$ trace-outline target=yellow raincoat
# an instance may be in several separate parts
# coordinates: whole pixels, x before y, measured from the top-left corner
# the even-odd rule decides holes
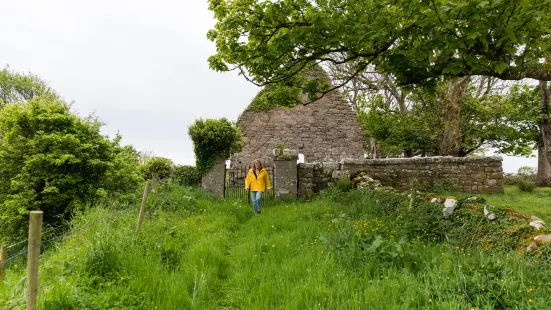
[[[245,187],[250,189],[250,191],[255,191],[264,192],[266,188],[271,188],[271,185],[269,177],[267,172],[263,167],[259,172],[258,176],[255,176],[255,174],[252,169],[250,169],[247,176],[245,180]]]

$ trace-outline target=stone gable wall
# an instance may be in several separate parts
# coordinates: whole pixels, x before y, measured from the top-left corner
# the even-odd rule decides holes
[[[457,185],[462,192],[471,193],[502,193],[504,189],[504,183],[501,157],[486,157],[476,158],[466,157],[462,158],[452,157],[428,157],[424,158],[411,158],[360,160],[343,160],[339,163],[314,163],[298,164],[298,197],[308,197],[321,190],[334,184],[333,171],[346,171],[351,176],[363,170],[373,178],[380,181],[384,186],[391,186],[400,190],[406,190],[410,188],[413,179],[417,179],[421,189],[429,189],[437,182],[447,182]]]
[[[261,159],[264,165],[271,165],[273,161],[273,150],[280,147],[297,150],[304,155],[306,161],[310,162],[319,161],[329,161],[338,162],[344,158],[362,159],[364,152],[364,133],[357,119],[356,114],[351,107],[337,92],[332,92],[315,102],[305,105],[301,104],[292,108],[276,107],[266,112],[246,110],[239,118],[237,123],[247,144],[240,153],[233,155],[231,159],[232,165],[249,164],[256,158]]]

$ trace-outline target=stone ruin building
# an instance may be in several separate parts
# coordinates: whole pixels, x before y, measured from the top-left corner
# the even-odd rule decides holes
[[[248,166],[256,158],[260,159],[265,167],[273,164],[273,149],[285,148],[298,150],[304,157],[304,162],[339,162],[343,159],[364,159],[364,135],[363,130],[357,119],[356,113],[339,92],[333,91],[312,103],[303,103],[290,108],[276,106],[267,111],[258,111],[248,108],[238,117],[237,126],[241,131],[246,144],[241,152],[233,155],[231,161],[231,167]]]

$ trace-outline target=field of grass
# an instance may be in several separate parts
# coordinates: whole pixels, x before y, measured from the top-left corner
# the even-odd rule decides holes
[[[438,220],[441,216],[441,207],[430,204],[419,204],[414,211],[407,211],[407,200],[389,195],[358,192],[340,193],[307,202],[276,203],[265,206],[261,216],[255,216],[247,203],[217,200],[199,192],[173,187],[162,204],[157,205],[144,221],[142,231],[134,233],[137,210],[112,210],[95,207],[73,221],[75,231],[42,255],[40,268],[39,309],[386,309],[551,309],[551,272],[548,261],[513,251],[482,250],[464,228],[453,230],[452,223]],[[12,264],[7,271],[4,285],[0,289],[0,309],[24,309],[24,304],[17,301],[24,296],[24,269]],[[543,247],[544,254],[551,252],[550,247]]]
[[[496,194],[482,195],[489,203],[497,206],[510,207],[529,215],[534,215],[542,219],[547,223],[551,224],[551,188],[546,188],[542,187],[534,189],[533,193],[522,192],[514,185],[505,185],[505,194]]]

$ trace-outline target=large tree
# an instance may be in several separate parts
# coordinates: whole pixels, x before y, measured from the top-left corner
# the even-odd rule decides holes
[[[500,83],[493,84],[492,79],[476,77],[470,77],[468,82],[463,78],[444,81],[432,89],[420,88],[408,91],[406,103],[407,108],[404,113],[395,105],[387,103],[387,98],[380,92],[367,96],[363,109],[359,111],[359,118],[369,136],[374,138],[380,145],[382,151],[398,151],[406,156],[427,154],[440,155],[465,156],[485,146],[499,149],[502,153],[518,155],[531,155],[538,136],[539,105],[531,88],[525,85],[516,85],[510,88]],[[452,99],[442,98],[447,96]]]
[[[218,21],[213,29],[209,31],[208,38],[216,43],[217,53],[209,58],[211,68],[222,71],[237,69],[249,80],[258,85],[264,85],[292,80],[306,69],[321,64],[355,63],[350,78],[367,70],[370,64],[376,64],[378,72],[393,73],[401,84],[417,83],[443,75],[459,76],[478,75],[493,76],[509,80],[528,78],[551,81],[551,64],[541,59],[551,59],[551,4],[549,0],[512,1],[494,0],[442,0],[418,1],[400,0],[396,1],[318,0],[231,0],[209,0],[210,8]],[[329,86],[320,83],[317,88],[310,84],[309,91],[329,91]],[[292,82],[304,86],[309,82],[305,79],[296,79]]]
[[[538,122],[539,134],[537,143],[538,149],[538,164],[537,183],[540,185],[547,185],[551,186],[551,110],[550,106],[551,90],[551,83],[540,81],[539,83],[541,110],[541,117]]]
[[[551,0],[514,1],[494,0],[439,0],[421,1],[399,0],[395,1],[319,0],[208,0],[217,22],[215,26],[208,34],[208,38],[216,43],[217,52],[209,58],[210,67],[219,71],[237,70],[248,80],[260,86],[281,83],[292,84],[307,93],[312,100],[334,89],[341,88],[374,66],[377,72],[391,74],[400,85],[423,83],[442,76],[461,77],[479,75],[496,77],[505,80],[518,80],[529,78],[541,81],[551,81]],[[304,78],[302,73],[316,66],[325,67],[331,65],[349,64],[352,70],[336,85],[331,85],[322,79],[315,80]],[[542,123],[541,137],[544,154],[551,154],[551,135],[547,129],[548,125]],[[449,97],[443,96],[443,101],[458,106]],[[542,106],[545,106],[546,97],[542,95]],[[459,92],[465,84],[457,84]],[[453,132],[453,125],[448,132]],[[546,159],[551,165],[551,158]]]

